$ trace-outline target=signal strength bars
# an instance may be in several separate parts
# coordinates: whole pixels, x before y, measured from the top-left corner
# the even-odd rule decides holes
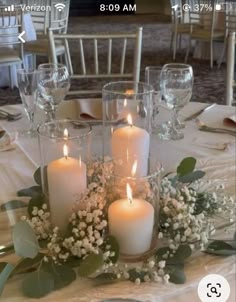
[[[11,5],[7,7],[4,9],[4,11],[9,12],[13,12],[15,9],[14,5]]]

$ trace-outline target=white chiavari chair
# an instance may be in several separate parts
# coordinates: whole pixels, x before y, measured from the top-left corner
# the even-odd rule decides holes
[[[218,67],[219,69],[221,65],[226,52],[228,37],[230,32],[236,32],[236,3],[233,4],[235,5],[232,5],[226,6],[225,19],[225,24],[224,41],[222,52],[220,58],[218,62]]]
[[[7,5],[5,6],[0,6],[0,66],[2,67],[7,66],[9,70],[9,74],[10,84],[11,88],[13,88],[12,74],[12,67],[19,65],[24,65],[23,62],[24,54],[23,47],[23,43],[18,37],[22,31],[23,17],[23,13],[19,5],[15,5],[14,11],[6,11]]]
[[[172,30],[171,39],[171,49],[173,49],[173,60],[177,59],[176,58],[176,54],[178,43],[178,39],[179,41],[179,48],[181,48],[181,43],[182,35],[189,34],[190,30],[190,24],[186,17],[183,13],[183,5],[184,1],[180,0],[170,0],[171,10],[171,19],[172,23],[171,32]]]
[[[60,4],[64,5],[64,9],[60,10],[55,6],[59,2],[55,0],[26,0],[27,5],[42,5],[52,8],[49,10],[45,10],[45,12],[32,12],[31,15],[33,19],[35,26],[37,34],[37,39],[38,40],[26,43],[25,50],[28,54],[32,54],[34,57],[39,56],[43,56],[50,57],[50,52],[48,38],[48,31],[50,27],[54,32],[59,33],[66,33],[68,26],[69,11],[70,5],[70,0],[61,0]],[[64,46],[60,43],[56,43],[56,50],[57,56],[64,54],[65,50]]]
[[[226,64],[227,62],[226,79],[226,105],[232,105],[233,103],[233,88],[236,87],[236,83],[234,79],[235,59],[235,32],[229,32],[227,38],[228,36],[227,43],[227,57]]]
[[[199,6],[199,10],[196,11],[196,6],[190,6],[190,13],[189,11],[190,18],[190,22],[191,26],[190,30],[188,46],[186,51],[185,62],[187,62],[190,50],[192,44],[192,40],[209,43],[210,49],[210,67],[213,68],[214,50],[214,42],[221,40],[224,35],[224,32],[215,28],[215,1],[203,0],[199,0],[199,4],[194,4]],[[211,7],[211,10],[207,8],[207,7]]]
[[[114,33],[110,34],[56,34],[51,30],[49,30],[49,37],[52,55],[52,59],[53,63],[57,63],[56,44],[57,41],[61,41],[65,47],[65,61],[69,71],[72,80],[85,79],[93,80],[94,79],[100,80],[109,79],[130,79],[137,82],[139,81],[140,73],[142,39],[142,28],[140,28],[134,33],[124,33],[118,34]],[[94,94],[101,94],[102,87],[98,90],[78,90],[69,92],[69,95]],[[89,59],[89,64],[86,64],[86,50],[85,52],[86,43],[90,43],[89,49],[93,49],[93,62]],[[133,55],[134,61],[132,66],[132,70],[128,71],[125,65],[128,52]],[[80,57],[80,67],[75,71],[77,63],[73,63],[73,59],[76,55]],[[120,58],[117,54],[114,59],[113,50],[117,51],[118,47],[120,48]],[[101,49],[100,45],[102,39],[103,47],[107,41],[107,46]],[[78,47],[72,56],[71,50],[77,46]],[[92,65],[94,68],[90,69]]]

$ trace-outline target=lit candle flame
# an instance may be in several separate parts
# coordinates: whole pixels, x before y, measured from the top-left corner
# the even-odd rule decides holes
[[[65,143],[63,147],[63,153],[66,160],[68,157],[68,147]]]
[[[136,173],[137,169],[137,160],[135,160],[132,167],[131,175],[134,177]]]
[[[65,128],[64,131],[64,139],[68,139],[69,133],[67,128]]]
[[[134,94],[134,90],[133,89],[129,89],[127,90],[126,91],[126,95],[130,95]]]
[[[133,125],[132,118],[131,114],[128,114],[127,119],[128,123],[132,128]]]
[[[132,204],[133,200],[132,194],[132,190],[129,184],[127,182],[126,187],[127,197],[130,204]]]

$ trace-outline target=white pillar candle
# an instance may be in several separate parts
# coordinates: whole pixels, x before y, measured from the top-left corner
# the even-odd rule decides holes
[[[58,226],[62,233],[65,233],[68,224],[68,220],[71,214],[72,208],[74,203],[77,199],[79,195],[83,193],[86,189],[87,185],[87,180],[86,165],[80,160],[70,157],[66,155],[66,145],[64,145],[64,157],[49,163],[47,168],[48,186],[49,198],[51,217],[52,224],[55,226]]]
[[[130,125],[116,129],[112,134],[112,155],[115,160],[120,161],[120,165],[118,164],[115,165],[115,173],[120,176],[132,176],[132,167],[135,161],[139,162],[138,163],[136,173],[136,177],[146,176],[148,169],[148,162],[150,143],[150,136],[146,130],[132,125],[132,120],[129,120],[130,117],[128,115],[128,121]]]
[[[114,202],[109,206],[108,211],[109,233],[116,238],[119,244],[121,254],[132,255],[138,255],[143,253],[149,250],[151,246],[152,240],[153,231],[154,223],[154,209],[152,205],[146,201],[141,199],[132,199],[132,194],[130,199],[130,196],[126,199],[121,199]],[[127,196],[128,194],[128,186],[127,184]]]

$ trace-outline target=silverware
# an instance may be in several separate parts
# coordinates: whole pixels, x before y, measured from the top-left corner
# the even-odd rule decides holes
[[[184,121],[189,121],[196,118],[198,116],[204,112],[205,112],[212,108],[216,105],[216,103],[212,103],[214,104],[209,105],[206,107],[200,110],[195,113],[184,119]]]
[[[2,246],[0,249],[0,257],[5,256],[5,255],[13,252],[14,250],[14,245],[12,244],[8,244],[10,245]]]
[[[5,115],[11,117],[16,117],[21,116],[21,115],[20,111],[19,113],[11,113],[5,110],[1,109],[0,108],[0,113],[1,115]]]
[[[22,115],[15,116],[11,116],[3,115],[0,113],[0,119],[10,121],[11,122],[12,121],[16,121],[22,118]]]
[[[203,131],[215,133],[223,133],[235,136],[236,138],[236,131],[228,129],[214,127],[210,127],[208,126],[198,119],[196,119],[196,124],[198,125],[198,129],[201,131]]]

